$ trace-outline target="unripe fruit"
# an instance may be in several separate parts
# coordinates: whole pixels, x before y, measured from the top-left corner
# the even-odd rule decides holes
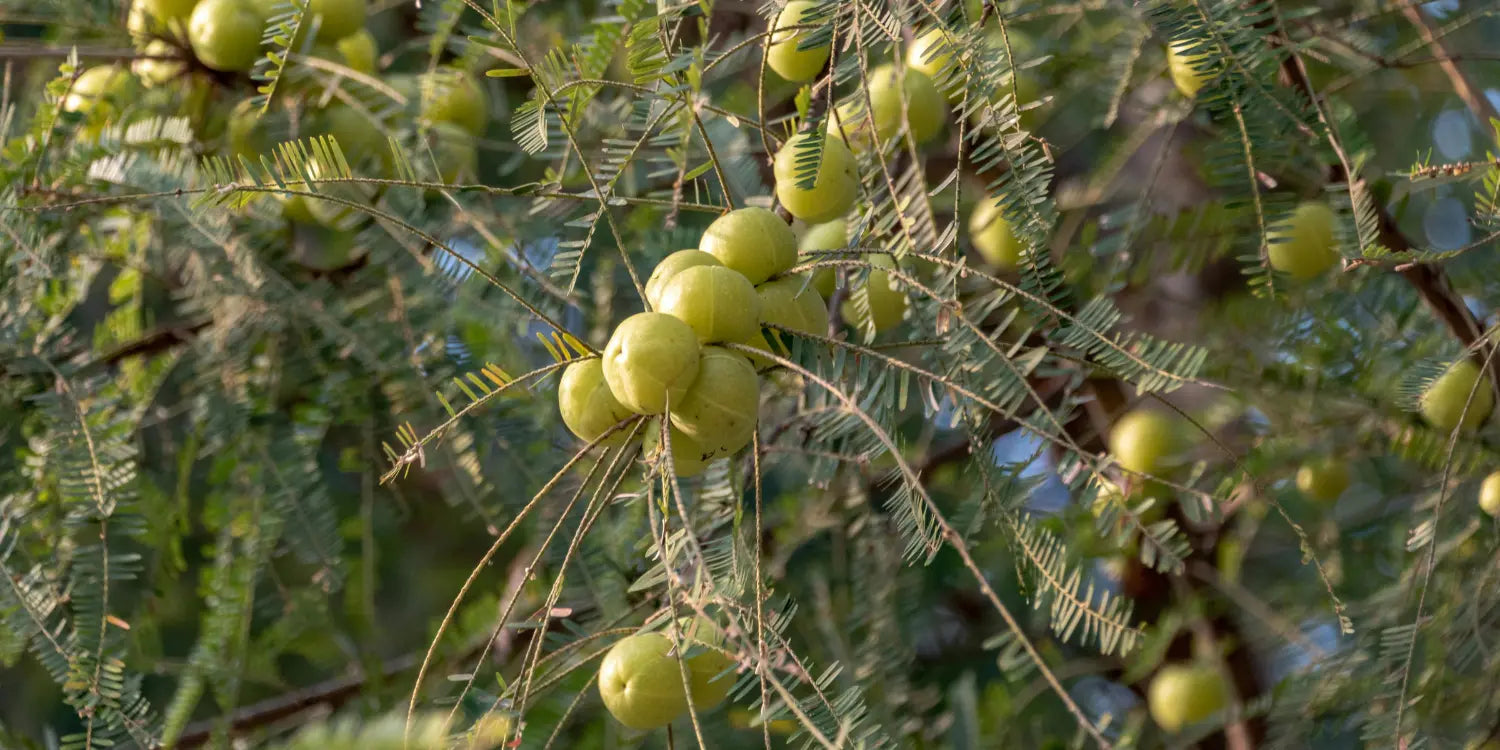
[[[870,263],[878,267],[870,270],[863,288],[867,297],[868,311],[861,310],[855,298],[847,299],[841,308],[844,318],[859,329],[879,332],[898,325],[904,317],[908,302],[905,292],[897,286],[895,281],[884,268],[894,268],[894,262],[888,255],[872,255],[869,259]]]
[[[808,29],[798,29],[790,31],[780,31],[784,28],[814,22],[808,15],[818,4],[809,0],[791,0],[782,9],[772,24],[771,45],[767,52],[767,65],[783,78],[792,82],[804,82],[813,80],[824,66],[830,55],[830,45],[824,44],[808,50],[799,50],[797,45],[814,30]]]
[[[792,330],[824,336],[828,335],[829,317],[826,300],[802,276],[794,276],[767,282],[757,287],[761,305],[761,323],[777,325]],[[747,345],[783,356],[789,353],[790,343],[788,335],[774,332],[757,333],[745,342]],[[750,359],[757,369],[766,369],[776,364],[768,358],[751,355]]]
[[[1500,470],[1485,477],[1481,484],[1479,494],[1479,506],[1486,513],[1492,516],[1500,516]]]
[[[696,378],[680,402],[673,401],[670,415],[671,423],[698,444],[706,455],[720,456],[732,454],[745,446],[751,439],[758,419],[759,379],[749,361],[744,356],[720,347],[705,347],[699,360]]]
[[[374,36],[367,30],[362,28],[357,31],[339,40],[336,44],[336,48],[347,66],[356,71],[367,74],[373,74],[377,71],[378,49]]]
[[[139,42],[155,36],[167,34],[180,35],[185,27],[199,0],[136,0],[131,5],[127,21],[127,29],[132,37]]]
[[[700,346],[693,329],[679,319],[665,313],[637,313],[622,321],[611,336],[604,353],[604,375],[612,393],[619,402],[638,414],[660,414],[666,410],[669,396],[674,406],[680,403],[697,374]]]
[[[1018,268],[1023,247],[1015,236],[1010,225],[993,198],[985,197],[973,208],[968,225],[972,242],[984,260],[997,269],[1009,271]]]
[[[260,54],[262,30],[266,20],[253,2],[246,0],[201,0],[192,13],[188,28],[188,38],[195,55],[208,67],[225,72],[245,72],[252,69]]]
[[[1302,493],[1313,499],[1328,502],[1337,500],[1349,486],[1350,480],[1348,468],[1343,462],[1330,458],[1323,458],[1305,463],[1300,467],[1296,476],[1296,485]]]
[[[178,57],[178,51],[172,44],[164,40],[157,39],[148,43],[142,50],[147,57],[139,58],[132,63],[132,69],[146,87],[151,87],[164,84],[181,74],[185,66],[181,59],[152,59],[155,58]]]
[[[318,40],[340,40],[362,29],[365,23],[368,12],[368,0],[309,0],[303,23],[305,28],[316,19],[319,23],[317,35]]]
[[[700,616],[680,618],[678,622],[684,644],[684,652],[698,650],[685,661],[690,673],[691,701],[694,708],[700,712],[710,710],[724,701],[735,682],[734,674],[725,671],[735,662],[720,650],[726,641],[723,631],[714,623]]]
[[[1161,667],[1148,688],[1148,707],[1153,720],[1167,732],[1176,732],[1184,727],[1203,720],[1224,708],[1228,702],[1228,691],[1224,680],[1217,669],[1210,665],[1194,664],[1178,664]]]
[[[1267,233],[1267,255],[1272,267],[1302,280],[1310,279],[1324,272],[1338,261],[1339,255],[1335,249],[1334,226],[1335,217],[1330,207],[1324,202],[1305,202],[1297,207],[1290,218],[1270,228]]]
[[[475,136],[484,135],[488,120],[488,97],[484,88],[468,73],[455,69],[444,69],[422,77],[420,81],[422,112],[423,117],[431,123],[449,122],[460,126]]]
[[[671,451],[671,462],[674,475],[679,478],[689,478],[699,475],[715,457],[711,452],[706,452],[697,442],[669,424]],[[667,469],[660,446],[660,424],[656,419],[646,426],[646,433],[643,442],[643,452],[648,463],[659,466],[660,471],[665,472]]]
[[[600,666],[598,688],[605,707],[621,723],[638,730],[652,729],[667,725],[687,710],[687,699],[678,663],[673,653],[673,642],[659,631],[632,635],[616,643],[605,656]]]
[[[1456,363],[1430,385],[1421,397],[1419,404],[1421,413],[1428,423],[1447,432],[1459,427],[1460,431],[1472,431],[1478,428],[1489,414],[1493,406],[1493,395],[1488,383],[1482,382],[1480,368],[1470,359],[1463,359]],[[1469,397],[1473,391],[1472,403]]]
[[[323,132],[336,140],[346,160],[352,167],[370,169],[368,176],[389,177],[392,173],[392,154],[386,137],[379,124],[369,116],[350,106],[337,104],[329,107],[321,115]]]
[[[596,357],[570,364],[564,371],[559,384],[558,399],[561,416],[568,429],[581,440],[592,441],[633,413],[616,400],[604,378],[602,361]],[[613,445],[623,442],[626,433],[621,431],[610,437],[606,443]]]
[[[907,54],[906,63],[908,68],[920,71],[935,80],[946,70],[950,68],[954,55],[955,42],[946,30],[941,28],[932,28],[915,38]]]
[[[1162,412],[1146,409],[1137,409],[1123,415],[1114,425],[1109,434],[1109,448],[1117,463],[1127,471],[1146,474],[1154,474],[1169,466],[1183,446],[1179,425],[1176,419]]]
[[[742,274],[753,284],[757,284],[792,267],[796,263],[797,243],[795,235],[785,221],[769,210],[757,207],[748,207],[729,212],[715,220],[705,231],[699,243],[699,249],[714,256],[724,265]]]
[[[88,113],[98,106],[102,106],[105,113],[112,111],[114,105],[122,99],[129,90],[132,78],[129,72],[117,65],[102,65],[83,70],[74,81],[62,105],[64,110],[71,112]]]
[[[1213,72],[1200,70],[1200,66],[1210,57],[1206,54],[1191,55],[1188,51],[1192,45],[1187,42],[1174,42],[1169,46],[1167,56],[1169,72],[1176,88],[1187,97],[1192,98],[1214,76]]]
[[[657,310],[682,320],[692,328],[702,342],[741,341],[748,339],[758,328],[760,304],[755,288],[742,274],[721,265],[701,265],[688,268],[673,276],[661,290]]]
[[[815,251],[845,249],[848,245],[846,223],[843,219],[838,219],[810,227],[799,241],[799,254],[808,255]],[[835,268],[828,267],[815,270],[812,277],[812,286],[825,300],[833,295],[836,283]],[[819,258],[806,257],[803,261],[816,260]]]
[[[700,266],[722,266],[723,264],[714,256],[696,249],[684,249],[671,254],[658,263],[644,286],[645,297],[654,310],[658,308],[661,292],[668,282],[679,273],[689,268]]]
[[[794,217],[810,223],[826,222],[843,216],[853,204],[859,192],[859,180],[854,156],[845,143],[839,139],[808,132],[791,137],[778,151],[773,162],[777,198]],[[799,160],[807,153],[807,144],[820,136],[825,138],[813,187],[805,189],[798,185]]]
[[[918,143],[925,142],[941,131],[946,116],[946,100],[931,78],[920,70],[908,69],[901,78],[893,65],[883,65],[871,71],[868,78],[870,103],[876,136],[879,141],[884,142],[898,133],[902,124],[902,94],[906,96],[906,109],[907,123],[913,139]]]

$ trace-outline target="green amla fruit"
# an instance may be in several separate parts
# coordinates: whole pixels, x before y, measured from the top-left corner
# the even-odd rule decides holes
[[[807,29],[782,30],[787,27],[813,23],[810,13],[817,7],[817,3],[807,0],[791,0],[781,9],[772,25],[771,44],[767,51],[767,65],[785,80],[798,83],[810,81],[821,71],[830,56],[831,48],[829,44],[818,45],[809,49],[799,49],[799,45],[813,30]]]
[[[1296,485],[1302,493],[1313,499],[1326,502],[1337,500],[1350,485],[1350,477],[1347,465],[1343,462],[1333,458],[1323,458],[1303,463],[1296,474]]]
[[[673,406],[681,403],[699,371],[700,345],[692,328],[677,318],[663,313],[650,312],[632,315],[621,322],[612,335],[605,349],[603,366],[605,379],[616,399],[626,407],[639,414],[660,414],[667,410],[669,396]]]
[[[1500,471],[1492,473],[1485,477],[1481,484],[1478,501],[1480,508],[1486,513],[1492,516],[1500,516]]]
[[[599,668],[598,690],[606,708],[621,723],[638,731],[666,726],[687,710],[688,703],[680,669],[673,651],[673,642],[659,631],[632,635],[616,643],[605,656]]]
[[[682,320],[692,328],[702,342],[744,341],[757,331],[760,312],[760,300],[753,285],[740,273],[722,265],[697,265],[683,270],[672,277],[661,290],[656,310]]]
[[[720,347],[705,347],[699,360],[695,379],[681,400],[672,403],[670,415],[672,425],[697,442],[706,455],[720,456],[732,454],[749,443],[757,424],[759,400],[759,379],[748,359],[736,353]]]
[[[727,641],[720,626],[701,616],[681,617],[678,622],[684,642],[697,651],[686,659],[686,665],[690,673],[691,701],[694,708],[699,711],[706,711],[714,708],[724,701],[735,682],[735,676],[727,671],[735,662],[721,651]]]
[[[758,284],[795,266],[797,255],[797,238],[787,223],[771,211],[758,207],[748,207],[729,212],[715,220],[705,231],[699,243],[699,249],[714,256],[725,266],[742,274],[753,284]]]
[[[590,358],[569,365],[564,371],[559,384],[558,399],[562,419],[570,431],[581,440],[592,441],[631,415],[631,411],[616,400],[604,379],[602,359]],[[627,432],[620,431],[610,437],[605,444],[616,445],[624,441]]]
[[[919,70],[908,68],[903,75],[892,65],[886,64],[873,69],[868,75],[869,119],[873,122],[875,137],[882,144],[899,133],[903,122],[903,94],[906,100],[905,109],[906,123],[914,140],[919,144],[929,140],[941,131],[946,118],[947,108],[946,99],[931,77]],[[855,113],[860,110],[860,100],[852,100],[845,105],[844,131],[849,133],[851,125],[858,132],[866,122],[864,117]]]
[[[1440,429],[1450,431],[1456,428],[1466,432],[1476,430],[1488,416],[1493,406],[1493,395],[1488,383],[1481,382],[1480,368],[1470,359],[1463,359],[1456,363],[1430,385],[1419,401],[1421,414],[1428,423]]]
[[[658,307],[661,292],[668,282],[679,273],[689,268],[697,266],[722,266],[723,264],[714,256],[696,249],[683,249],[669,255],[658,263],[644,286],[645,297],[654,310]]]
[[[1319,275],[1338,262],[1339,256],[1335,248],[1334,225],[1334,213],[1326,203],[1320,201],[1304,202],[1297,207],[1291,217],[1269,229],[1267,235],[1267,254],[1271,266],[1302,281]]]
[[[671,454],[671,466],[675,476],[679,478],[690,478],[700,475],[715,457],[711,452],[707,452],[694,440],[669,423]],[[665,456],[661,449],[660,422],[654,419],[647,425],[643,446],[643,454],[649,464],[658,465],[662,472],[666,472]]]
[[[132,64],[132,69],[145,86],[153,87],[165,84],[179,76],[185,69],[185,65],[176,47],[164,40],[156,39],[148,43],[142,50],[145,56],[137,59]]]
[[[1167,732],[1176,732],[1187,726],[1205,719],[1224,708],[1228,702],[1228,690],[1224,679],[1217,669],[1208,664],[1175,664],[1162,667],[1153,679],[1148,690],[1148,705],[1151,716]]]
[[[792,276],[766,282],[756,288],[760,299],[761,323],[776,325],[795,331],[823,336],[828,335],[829,319],[827,303],[804,276]],[[762,350],[787,356],[790,344],[785,334],[758,332],[744,343]],[[758,369],[766,369],[774,364],[771,360],[753,355],[749,358]],[[770,341],[779,342],[774,347]]]
[[[478,147],[477,140],[471,132],[456,124],[445,122],[440,122],[433,125],[428,132],[428,137],[439,178],[446,184],[456,184],[474,178],[478,171]]]
[[[998,269],[1008,271],[1016,269],[1019,265],[1023,249],[1021,243],[1015,236],[1009,222],[1003,215],[995,199],[987,197],[979,202],[972,211],[968,225],[972,242],[986,262]]]
[[[484,135],[488,121],[488,96],[485,90],[473,76],[463,70],[447,68],[422,76],[418,81],[421,88],[420,97],[422,116],[431,123],[449,122],[460,126],[475,136]]]
[[[849,211],[859,193],[859,180],[854,156],[844,141],[810,132],[793,136],[777,152],[773,165],[778,200],[794,217],[810,223],[826,222],[841,217]],[[817,172],[812,187],[805,189],[798,184],[799,163],[808,156],[808,143],[814,143],[821,136],[824,140]]]
[[[1177,455],[1184,447],[1181,427],[1176,419],[1162,412],[1148,409],[1137,409],[1123,415],[1114,425],[1109,434],[1109,448],[1117,463],[1127,471],[1145,474],[1156,474],[1176,461]]]
[[[372,75],[376,73],[379,53],[377,44],[373,36],[368,30],[362,28],[357,31],[337,41],[336,48],[348,67],[359,72]]]
[[[188,38],[194,53],[201,62],[212,69],[229,72],[246,72],[252,69],[260,54],[262,33],[266,20],[256,3],[251,0],[201,0],[193,11],[188,24]]]
[[[70,112],[89,113],[97,107],[108,116],[127,100],[134,80],[130,72],[120,66],[111,64],[92,67],[82,71],[74,81],[63,103],[63,109]]]
[[[848,245],[846,223],[842,218],[811,226],[800,239],[798,248],[804,262],[816,260],[811,254],[816,251],[845,249]],[[836,284],[836,272],[833,267],[815,269],[813,273],[812,285],[824,299],[832,298]]]
[[[895,263],[888,255],[878,254],[869,257],[870,262],[877,267],[870,270],[862,290],[867,302],[867,309],[863,309],[858,302],[859,289],[840,307],[844,318],[858,329],[879,332],[896,326],[903,320],[908,304],[907,294],[898,287],[894,278],[885,269],[894,269]]]

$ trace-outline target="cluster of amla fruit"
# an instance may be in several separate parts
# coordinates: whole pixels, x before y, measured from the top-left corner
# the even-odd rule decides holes
[[[776,328],[763,335],[764,325],[824,336],[828,328],[827,303],[809,277],[786,273],[797,262],[798,242],[789,225],[770,210],[754,207],[732,211],[716,219],[703,233],[697,249],[680,250],[660,261],[643,289],[652,311],[632,315],[617,325],[601,357],[574,362],[564,370],[559,390],[559,405],[565,425],[580,439],[594,441],[631,415],[664,416],[670,435],[672,469],[677,477],[699,474],[711,460],[735,454],[750,442],[757,424],[761,371],[774,365],[770,357],[738,352],[725,345],[740,345],[770,352],[787,350]],[[648,460],[659,460],[660,424],[646,431]],[[604,439],[606,444],[622,442],[624,434]]]
[[[624,638],[611,647],[600,664],[598,690],[605,707],[621,723],[638,731],[666,726],[687,712],[690,704],[698,712],[711,710],[724,701],[734,684],[733,661],[724,651],[725,638],[722,630],[710,620],[695,615],[677,620],[678,643],[664,631],[645,631]]]

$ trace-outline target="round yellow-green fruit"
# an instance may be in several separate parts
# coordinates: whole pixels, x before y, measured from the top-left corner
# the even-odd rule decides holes
[[[800,254],[804,256],[803,261],[813,261],[822,259],[810,255],[816,251],[841,250],[848,246],[846,222],[842,219],[835,220],[811,226],[800,238],[798,248]],[[834,267],[818,268],[812,273],[812,285],[825,300],[833,295],[836,284],[836,273]]]
[[[1500,471],[1496,471],[1485,477],[1480,486],[1478,501],[1480,508],[1486,513],[1492,516],[1500,516]]]
[[[458,183],[475,176],[478,169],[478,149],[476,137],[469,131],[452,123],[440,122],[434,124],[429,130],[428,137],[439,178],[445,183],[450,184]]]
[[[842,304],[841,311],[844,318],[858,329],[880,332],[898,325],[903,319],[908,306],[907,295],[885,269],[896,268],[893,260],[889,255],[877,254],[869,256],[869,262],[876,267],[870,270],[862,290],[867,302],[867,309],[862,309],[858,302],[859,290]]]
[[[181,74],[185,67],[176,47],[165,40],[156,39],[149,42],[142,50],[144,56],[135,60],[130,67],[146,87],[153,87],[167,83]]]
[[[908,68],[920,71],[936,81],[945,71],[950,69],[954,56],[955,41],[947,30],[940,28],[930,28],[915,38],[907,53],[906,64]]]
[[[201,0],[192,12],[188,27],[188,38],[195,56],[208,67],[224,72],[245,72],[252,69],[260,54],[262,31],[266,20],[252,0]]]
[[[308,0],[307,12],[304,18],[304,24],[317,23],[317,40],[342,40],[363,28],[368,14],[368,0]],[[262,0],[268,2],[272,0]]]
[[[361,29],[337,41],[336,48],[349,68],[365,74],[373,74],[377,71],[378,49],[374,36],[366,29]]]
[[[616,643],[605,656],[599,668],[598,690],[606,709],[622,724],[638,730],[654,729],[667,725],[687,710],[688,702],[677,659],[673,654],[673,642],[659,631],[632,635]]]
[[[806,132],[792,137],[778,150],[773,163],[777,199],[795,217],[809,223],[825,222],[841,217],[849,211],[859,193],[859,180],[854,156],[845,143],[837,138]],[[809,145],[821,137],[824,142],[815,178],[812,187],[804,188],[798,185],[799,164],[808,152]]]
[[[631,411],[616,400],[604,378],[602,359],[590,358],[569,365],[564,371],[559,384],[558,395],[559,408],[564,423],[573,434],[584,441],[592,441],[631,415]],[[605,442],[616,445],[624,440],[626,432],[618,432]]]
[[[903,77],[893,65],[886,64],[870,71],[868,82],[871,112],[877,139],[883,143],[898,133],[903,122],[902,95],[906,98],[906,123],[914,140],[919,144],[931,139],[943,129],[947,109],[945,97],[927,74],[915,69],[907,69]]]
[[[181,34],[199,0],[135,0],[131,5],[127,21],[127,28],[133,38],[143,40],[165,33]]]
[[[826,301],[804,276],[792,276],[765,282],[756,288],[760,299],[760,323],[779,326],[795,331],[823,336],[828,335],[829,315]],[[790,343],[788,334],[775,332],[763,333],[758,332],[744,343],[762,350],[785,356],[789,353]],[[771,359],[751,355],[751,362],[759,369],[765,369],[775,364]],[[772,346],[771,341],[777,341],[778,345]]]
[[[677,478],[690,478],[701,474],[708,465],[715,457],[711,452],[707,452],[694,440],[669,423],[671,451],[671,468]],[[658,465],[664,473],[667,469],[660,446],[660,424],[656,419],[647,425],[643,446],[643,452],[649,464]]]
[[[92,67],[82,71],[74,81],[63,103],[63,109],[70,112],[87,113],[91,111],[97,106],[102,106],[106,112],[121,102],[131,87],[132,77],[130,72],[119,66],[111,64]]]
[[[711,621],[699,616],[679,618],[678,624],[685,642],[698,651],[687,658],[686,663],[690,674],[691,702],[696,711],[706,711],[714,708],[724,701],[735,682],[734,675],[726,671],[735,663],[730,657],[722,652],[726,639],[722,629]]]
[[[810,0],[791,0],[781,9],[772,25],[771,44],[767,51],[767,65],[780,76],[788,81],[800,83],[810,81],[822,70],[830,55],[830,47],[827,43],[807,50],[799,50],[797,45],[811,33],[811,29],[782,30],[788,27],[814,22],[807,15],[818,5]]]
[[[1323,458],[1303,463],[1296,474],[1296,485],[1303,494],[1315,500],[1330,502],[1339,498],[1350,484],[1350,476],[1347,465],[1343,462],[1333,458]]]
[[[1431,383],[1419,400],[1420,413],[1428,423],[1437,428],[1450,431],[1456,428],[1466,432],[1476,430],[1488,416],[1493,406],[1493,395],[1488,384],[1481,382],[1481,371],[1473,361],[1466,358],[1455,363],[1441,376]]]
[[[984,197],[972,210],[968,224],[971,240],[982,258],[990,265],[998,269],[1008,271],[1016,269],[1019,265],[1023,249],[1021,242],[1014,235],[1010,223],[1003,215],[994,198]]]
[[[1228,690],[1224,679],[1215,667],[1205,664],[1173,664],[1162,667],[1153,679],[1148,689],[1148,707],[1153,720],[1167,732],[1176,732],[1187,726],[1206,719],[1226,706],[1228,702]]]
[[[603,357],[603,372],[611,392],[620,403],[638,414],[660,414],[666,411],[669,397],[674,405],[681,403],[698,372],[700,345],[693,329],[677,318],[663,313],[651,312],[632,315],[619,324],[607,344]]]
[[[1319,201],[1301,203],[1289,218],[1270,228],[1267,234],[1269,262],[1273,268],[1287,273],[1300,280],[1310,279],[1322,273],[1337,263],[1339,256],[1335,248],[1334,225],[1334,213],[1326,203]]]
[[[644,289],[645,297],[654,310],[658,307],[661,293],[666,284],[679,273],[689,268],[699,266],[722,266],[721,262],[714,256],[696,249],[684,249],[672,253],[658,263],[646,283]]]
[[[1175,42],[1168,46],[1167,57],[1169,73],[1176,88],[1184,95],[1190,98],[1194,97],[1203,86],[1214,77],[1214,73],[1199,68],[1209,56],[1205,54],[1189,54],[1192,44],[1188,42]]]
[[[755,288],[743,274],[722,265],[697,265],[685,269],[674,275],[660,291],[656,311],[671,315],[688,324],[704,343],[744,341],[756,332],[759,323],[760,301]]]
[[[353,107],[341,104],[333,104],[321,113],[321,128],[324,134],[333,138],[337,143],[346,160],[352,167],[370,169],[366,176],[391,177],[393,157],[386,136],[381,127],[371,116]]]
[[[732,454],[749,443],[757,424],[759,400],[759,378],[749,360],[738,353],[719,347],[705,347],[699,359],[696,378],[681,400],[672,403],[670,415],[671,424],[697,443],[705,455],[719,456]]]
[[[484,89],[474,77],[459,69],[443,69],[422,77],[419,83],[421,90],[422,116],[431,123],[446,122],[457,124],[476,136],[483,135],[488,121],[488,96]]]
[[[1109,448],[1117,463],[1124,469],[1130,472],[1149,474],[1157,473],[1171,465],[1182,448],[1181,428],[1176,419],[1162,412],[1149,409],[1136,409],[1125,414],[1114,424],[1109,436]]]
[[[699,249],[714,256],[725,266],[742,274],[753,284],[758,284],[793,267],[797,258],[797,238],[787,223],[771,211],[758,207],[748,207],[731,211],[712,222],[700,239]]]

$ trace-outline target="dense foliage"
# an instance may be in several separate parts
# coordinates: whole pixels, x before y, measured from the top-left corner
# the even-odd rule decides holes
[[[1500,547],[1494,256],[1500,229],[1500,23],[1493,0],[1198,0],[1142,3],[877,0],[424,0],[0,0],[0,708],[0,747],[573,748],[1490,747],[1500,742]]]

